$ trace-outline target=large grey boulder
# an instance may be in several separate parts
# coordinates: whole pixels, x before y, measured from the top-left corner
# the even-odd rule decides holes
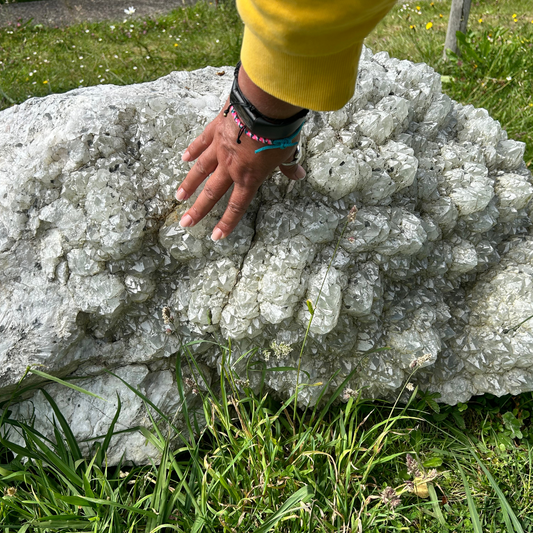
[[[315,404],[329,382],[329,392],[351,374],[345,393],[361,389],[366,397],[395,398],[408,380],[441,395],[441,401],[452,404],[486,392],[498,395],[533,390],[533,342],[531,322],[525,321],[533,312],[533,254],[530,243],[532,179],[523,161],[524,144],[510,139],[485,110],[457,104],[441,93],[440,77],[431,68],[364,50],[356,95],[341,111],[312,114],[303,131],[307,178],[295,184],[277,173],[265,183],[242,222],[228,239],[215,243],[209,237],[224,208],[223,203],[194,228],[182,229],[177,222],[194,199],[180,206],[173,200],[176,188],[191,166],[180,159],[185,147],[221,109],[232,80],[232,68],[173,73],[155,82],[125,87],[99,86],[29,101],[0,113],[0,390],[7,396],[31,364],[57,376],[83,376],[83,387],[107,396],[107,405],[95,407],[97,401],[56,385],[48,386],[80,437],[88,439],[103,433],[113,417],[116,391],[129,403],[120,420],[121,429],[149,422],[140,399],[105,370],[115,371],[172,416],[180,411],[174,372],[175,358],[180,354],[189,397],[217,377],[223,360],[219,344],[232,346],[223,355],[244,384],[257,388],[262,384],[282,398],[293,394],[297,382],[304,384],[298,396],[302,404]],[[139,445],[140,437],[124,433],[112,453],[140,462],[157,453]],[[35,413],[41,422],[53,416],[50,408],[39,394],[15,407],[15,417]],[[200,340],[188,349],[203,371],[203,379],[185,355],[184,344]],[[310,319],[307,299],[316,307],[301,360],[299,354]],[[354,204],[359,209],[354,221],[347,218]],[[281,366],[301,371],[268,371]]]

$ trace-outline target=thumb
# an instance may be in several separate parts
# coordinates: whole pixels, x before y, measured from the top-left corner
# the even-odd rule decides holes
[[[306,177],[306,172],[301,165],[288,166],[280,165],[279,168],[282,173],[288,178],[292,180],[300,180]]]
[[[306,177],[306,173],[300,163],[303,159],[304,155],[303,147],[300,146],[298,141],[292,155],[290,159],[279,165],[280,171],[287,177],[292,180],[300,180]]]

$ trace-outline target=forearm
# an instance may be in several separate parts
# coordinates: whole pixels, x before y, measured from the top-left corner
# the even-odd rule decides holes
[[[242,64],[254,83],[270,94],[286,102],[317,111],[328,111],[342,108],[353,94],[357,75],[358,62],[364,38],[394,4],[396,0],[338,0],[331,2],[300,0],[237,0],[237,7],[245,25],[241,55]]]

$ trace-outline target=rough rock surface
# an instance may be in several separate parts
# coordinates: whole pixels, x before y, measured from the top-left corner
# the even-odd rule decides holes
[[[146,423],[141,401],[104,370],[113,369],[170,413],[179,411],[173,367],[181,343],[198,340],[232,342],[231,362],[244,381],[257,388],[262,375],[260,367],[301,367],[299,382],[312,384],[300,392],[301,403],[315,403],[329,379],[333,388],[353,373],[346,387],[370,397],[395,397],[408,379],[440,395],[450,405],[486,391],[497,395],[533,390],[533,323],[525,320],[533,314],[533,254],[530,241],[532,178],[523,161],[524,144],[511,140],[485,110],[457,104],[441,93],[440,77],[431,68],[364,50],[356,94],[343,110],[312,114],[303,131],[307,178],[294,184],[277,172],[263,187],[234,234],[215,244],[209,237],[223,204],[194,228],[181,229],[177,221],[190,203],[176,205],[174,191],[191,166],[180,159],[185,147],[219,111],[231,84],[232,68],[173,73],[153,83],[127,87],[99,86],[29,101],[0,113],[0,385],[7,394],[31,364],[55,374],[84,376],[83,387],[106,394],[111,401],[105,408],[58,385],[49,386],[78,433],[86,439],[104,433],[112,418],[115,389],[128,403],[122,427]],[[210,382],[220,369],[221,353],[214,343],[204,342],[190,346]],[[295,390],[296,371],[265,372],[266,386],[284,398]],[[123,435],[119,446],[130,460],[143,461],[155,451],[137,447],[139,436]],[[316,308],[301,362],[298,358],[309,319],[308,298]],[[39,420],[53,415],[39,396],[32,398]],[[28,415],[33,408],[30,401],[15,408],[19,416]],[[183,359],[183,372],[189,383],[197,380]],[[359,208],[355,221],[346,221],[353,204]],[[162,312],[166,306],[173,320],[164,320]],[[414,359],[419,361],[417,373],[411,377]],[[251,360],[239,357],[253,348]]]

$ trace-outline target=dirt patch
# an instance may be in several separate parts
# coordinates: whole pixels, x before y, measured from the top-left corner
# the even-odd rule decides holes
[[[87,21],[92,22],[106,20],[114,21],[126,18],[131,18],[165,14],[175,9],[194,3],[194,0],[37,0],[39,1],[0,5],[0,26],[5,26],[19,22],[25,23],[31,20],[31,24],[41,24],[49,26],[66,26]],[[136,10],[133,14],[126,14],[125,10],[132,7]]]

